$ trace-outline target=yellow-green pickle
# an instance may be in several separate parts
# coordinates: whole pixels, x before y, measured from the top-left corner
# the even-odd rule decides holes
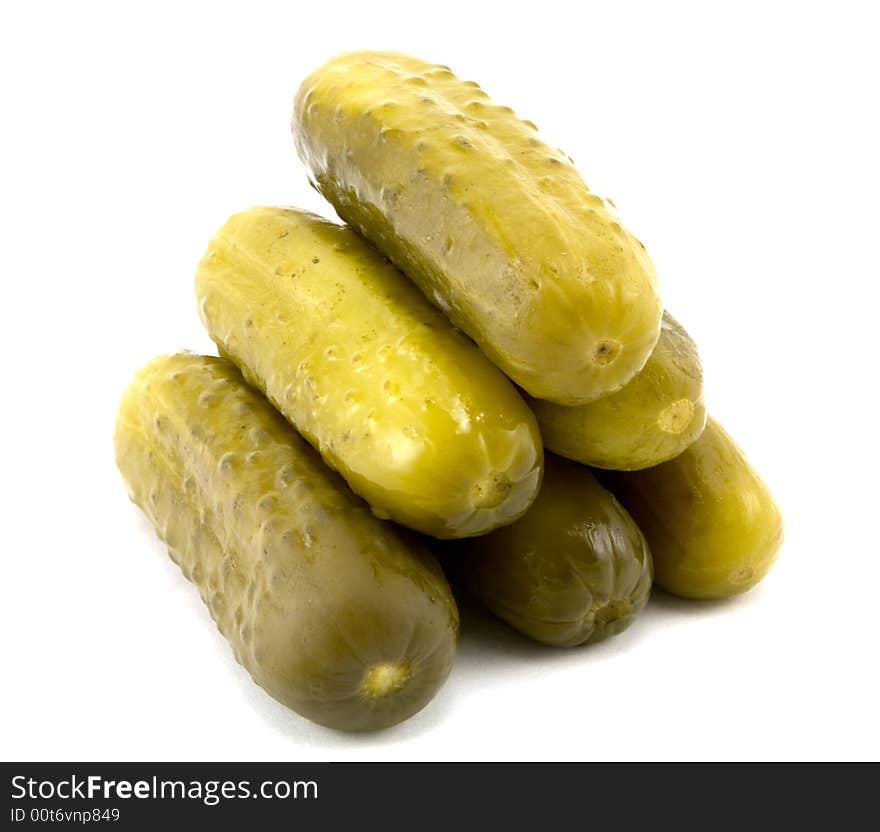
[[[779,510],[767,487],[734,441],[710,415],[702,436],[679,456],[656,467],[630,472],[602,472],[601,478],[634,516],[649,542],[654,559],[656,583],[667,591],[686,598],[703,599],[722,598],[749,590],[764,577],[774,562],[783,538],[783,521]]]
[[[457,644],[458,613],[446,581],[435,559],[412,534],[377,519],[259,393],[246,385],[237,369],[224,359],[182,354],[160,357],[141,370],[123,396],[114,436],[117,462],[133,501],[145,511],[185,575],[194,582],[240,663],[269,694],[311,720],[337,729],[361,730],[384,728],[408,718],[427,704],[449,674]]]
[[[214,237],[197,270],[196,281],[201,317],[222,353],[236,363],[248,381],[258,387],[380,517],[391,519],[437,538],[454,538],[481,534],[516,519],[529,507],[539,488],[542,466],[542,447],[536,419],[512,384],[387,261],[351,230],[296,209],[257,207],[232,216]]]
[[[547,453],[542,489],[532,508],[515,523],[483,537],[446,544],[442,549],[444,565],[452,575],[460,577],[467,588],[497,615],[526,636],[551,646],[570,646],[598,642],[627,628],[648,600],[652,579],[652,563],[648,545],[638,526],[617,500],[599,484],[589,469]]]
[[[393,52],[360,51],[337,56],[311,74],[302,84],[295,98],[292,123],[297,149],[319,191],[332,203],[338,214],[396,263],[451,320],[478,343],[488,357],[531,395],[569,405],[587,402],[620,388],[644,365],[659,335],[661,309],[654,268],[643,246],[621,225],[612,204],[590,191],[566,154],[541,142],[534,124],[518,119],[510,108],[495,105],[476,83],[459,80],[448,68]]]
[[[645,367],[622,389],[595,402],[575,407],[568,407],[536,399],[528,400],[538,419],[545,446],[560,455],[594,467],[621,470],[633,470],[653,466],[677,456],[699,437],[706,425],[706,410],[703,397],[702,368],[696,345],[681,325],[669,313],[664,313],[660,337]]]

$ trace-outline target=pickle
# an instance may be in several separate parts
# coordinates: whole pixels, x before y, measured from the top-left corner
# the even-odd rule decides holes
[[[652,568],[648,546],[638,526],[617,500],[599,484],[589,469],[548,453],[545,459],[545,473],[540,494],[530,510],[515,523],[483,537],[445,544],[442,549],[442,564],[497,615],[526,636],[551,646],[570,646],[597,642],[627,629],[650,595]]]
[[[187,578],[193,581],[240,663],[270,695],[314,722],[342,730],[378,729],[400,722],[423,708],[446,679],[453,661],[458,635],[458,613],[440,566],[413,534],[376,519],[261,395],[246,385],[237,369],[224,359],[182,354],[157,358],[138,373],[120,404],[115,434],[116,460],[133,501],[145,511]]]
[[[713,599],[734,595],[750,589],[764,577],[774,562],[783,538],[783,522],[780,512],[767,487],[734,441],[710,415],[702,436],[678,457],[653,468],[629,472],[601,472],[601,478],[633,515],[647,537],[654,559],[656,584],[669,592],[686,598]]]
[[[441,539],[477,535],[514,520],[529,507],[539,488],[543,454],[536,420],[512,384],[387,261],[352,231],[299,210],[261,207],[232,216],[213,239],[197,270],[196,284],[202,318],[216,344],[270,400],[379,515]]]
[[[338,214],[398,265],[451,320],[478,343],[486,355],[530,395],[568,405],[580,404],[619,389],[644,365],[658,337],[661,311],[654,268],[642,244],[621,226],[613,206],[588,189],[568,156],[542,143],[533,124],[518,119],[510,108],[494,105],[476,83],[459,81],[448,68],[397,53],[364,51],[339,55],[304,80],[294,101],[292,126],[298,152],[310,172],[314,186],[332,203]]]
[[[528,401],[537,417],[546,448],[566,457],[594,467],[621,470],[633,470],[653,466],[677,456],[700,436],[706,424],[706,410],[703,398],[702,369],[696,345],[681,325],[669,313],[664,313],[660,337],[644,368],[622,389],[597,401],[576,407],[568,407],[536,399]]]

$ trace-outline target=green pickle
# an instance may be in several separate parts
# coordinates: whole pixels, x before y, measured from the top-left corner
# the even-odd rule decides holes
[[[201,317],[217,345],[268,398],[379,515],[440,539],[479,535],[518,518],[532,502],[540,485],[543,452],[536,419],[512,384],[387,261],[351,230],[296,209],[259,207],[232,216],[213,239],[197,270],[196,281]]]
[[[440,566],[413,534],[378,520],[258,392],[246,385],[237,369],[224,359],[182,354],[157,358],[138,373],[120,404],[115,434],[116,460],[133,501],[145,511],[187,578],[193,581],[240,663],[270,695],[316,723],[352,731],[384,728],[410,717],[430,701],[451,670],[458,638],[458,613]]]
[[[648,601],[652,580],[652,563],[648,545],[638,526],[617,500],[599,484],[589,469],[547,453],[542,489],[532,508],[515,523],[483,537],[446,544],[442,549],[442,563],[487,607],[521,633],[537,641],[554,646],[573,646],[600,641],[625,630]]]
[[[661,310],[654,267],[643,246],[620,223],[613,205],[590,191],[566,154],[543,143],[532,123],[518,119],[510,108],[495,105],[476,83],[459,80],[448,68],[398,53],[365,51],[339,55],[306,78],[295,97],[292,124],[297,149],[317,189],[331,202],[339,215],[399,266],[454,323],[476,341],[489,358],[530,395],[568,405],[582,404],[619,389],[643,367],[659,335]]]
[[[775,560],[783,537],[783,521],[779,510],[767,487],[734,441],[710,415],[702,436],[678,457],[653,468],[630,472],[602,472],[601,478],[633,515],[648,539],[654,559],[656,584],[672,594],[694,599],[717,599],[741,593],[756,585],[767,573]]]
[[[664,313],[660,337],[644,368],[622,389],[595,402],[575,407],[568,407],[536,399],[528,401],[537,417],[546,448],[566,457],[594,467],[619,470],[634,470],[653,466],[677,456],[699,438],[706,424],[706,409],[703,396],[702,369],[696,345],[681,325],[669,313]]]

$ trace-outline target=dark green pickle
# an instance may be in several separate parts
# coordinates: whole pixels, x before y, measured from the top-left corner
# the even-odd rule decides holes
[[[547,453],[543,485],[536,501],[522,519],[482,537],[452,542],[442,547],[442,565],[498,616],[524,635],[542,643],[555,646],[573,646],[601,641],[626,629],[648,600],[652,579],[652,559],[644,536],[622,505],[599,483],[589,469]]]
[[[779,510],[767,487],[735,442],[710,416],[702,436],[678,457],[652,468],[626,472],[601,471],[601,478],[633,515],[648,539],[654,559],[656,585],[678,596],[696,599],[717,599],[741,593],[756,585],[767,573],[775,560],[783,538],[783,521]]]

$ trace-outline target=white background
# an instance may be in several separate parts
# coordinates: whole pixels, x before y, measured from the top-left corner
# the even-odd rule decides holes
[[[877,352],[880,309],[877,26],[870,3],[662,3],[288,2],[4,4],[0,16],[2,288],[2,630],[3,636],[2,755],[10,759],[456,759],[877,758],[880,473]],[[459,659],[449,683],[421,715],[384,734],[352,737],[313,726],[268,698],[238,666],[198,598],[126,496],[112,458],[111,434],[117,398],[134,370],[159,352],[212,349],[195,313],[191,273],[208,239],[229,213],[254,203],[287,203],[332,212],[309,187],[288,133],[291,95],[306,74],[339,50],[391,47],[446,64],[538,124],[547,140],[566,149],[596,192],[609,196],[654,257],[667,303],[701,344],[710,408],[742,444],[775,491],[787,518],[787,538],[777,567],[756,591],[728,603],[704,605],[657,598],[627,634],[594,648],[558,652],[533,646],[475,610],[466,610]]]

